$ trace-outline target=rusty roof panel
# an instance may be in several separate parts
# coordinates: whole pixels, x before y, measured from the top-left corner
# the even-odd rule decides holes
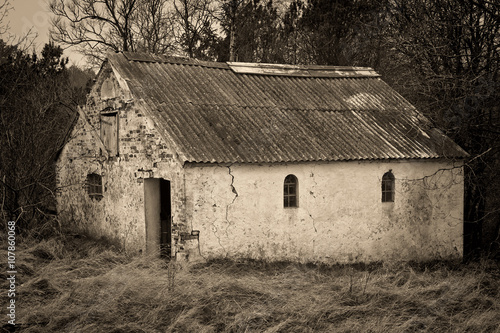
[[[112,67],[128,84],[134,98],[145,103],[149,114],[169,141],[174,143],[186,162],[241,163],[383,159],[440,158],[462,158],[468,155],[463,150],[437,129],[410,104],[380,79],[370,68],[226,63],[213,63],[187,59],[128,52],[110,54],[108,60]]]

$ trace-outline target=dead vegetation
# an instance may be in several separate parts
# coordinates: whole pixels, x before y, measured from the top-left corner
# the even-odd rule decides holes
[[[131,257],[102,242],[97,242],[84,238],[62,236],[38,242],[25,241],[17,251],[17,304],[16,321],[24,332],[279,332],[500,332],[500,268],[497,262],[485,260],[478,263],[463,264],[451,263],[338,266],[334,267],[253,261],[216,260],[186,268],[149,257]]]

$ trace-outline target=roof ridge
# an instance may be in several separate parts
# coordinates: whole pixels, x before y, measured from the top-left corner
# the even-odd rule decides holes
[[[245,62],[221,62],[205,61],[187,57],[162,55],[140,52],[123,51],[122,54],[128,61],[139,62],[162,63],[175,64],[213,68],[230,69],[237,74],[248,74],[301,77],[328,77],[341,78],[345,77],[354,78],[369,78],[382,76],[370,67],[348,66],[303,65],[291,64],[257,63]]]
[[[118,53],[122,53],[125,58],[129,61],[136,62],[165,63],[187,65],[199,66],[204,67],[211,67],[225,69],[229,69],[229,67],[226,63],[220,62],[205,61],[187,57],[177,56],[170,56],[164,55],[154,54],[143,52],[138,52],[124,51],[122,52],[116,52]]]

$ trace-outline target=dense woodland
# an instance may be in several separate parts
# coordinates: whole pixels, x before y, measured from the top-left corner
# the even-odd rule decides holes
[[[4,14],[8,12],[8,0],[0,2],[0,80],[0,175],[1,211],[5,218],[20,219],[24,227],[46,221],[48,203],[55,191],[53,183],[53,161],[77,113],[75,107],[83,102],[88,87],[89,72],[67,66],[59,46],[73,46],[86,56],[90,64],[100,64],[107,51],[143,51],[208,60],[373,67],[389,84],[403,95],[470,154],[465,166],[466,183],[465,206],[465,247],[467,255],[481,253],[498,254],[500,231],[500,184],[497,171],[500,167],[500,2],[492,0],[292,0],[51,0],[50,9],[54,15],[51,32],[53,43],[45,47],[41,55],[31,54],[7,37],[8,31]]]

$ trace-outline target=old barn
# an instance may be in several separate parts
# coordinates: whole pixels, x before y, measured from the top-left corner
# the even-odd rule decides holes
[[[58,212],[64,220],[95,235],[117,239],[128,251],[140,251],[189,260],[216,257],[238,257],[306,262],[342,263],[388,260],[423,260],[461,257],[463,246],[463,159],[467,154],[389,86],[371,68],[204,62],[190,59],[124,52],[109,54],[98,75],[97,80],[58,160]]]

